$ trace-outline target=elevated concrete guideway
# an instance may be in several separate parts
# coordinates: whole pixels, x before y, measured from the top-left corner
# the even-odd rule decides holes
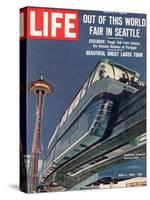
[[[96,166],[92,167],[92,169],[88,170],[87,169],[84,173],[74,176],[75,177],[64,174],[60,173],[59,172],[55,174],[55,181],[60,185],[66,189],[68,190],[73,188],[76,185],[82,181],[86,179],[94,174],[95,174],[101,170],[103,170],[107,167],[109,166],[109,167],[122,162],[124,158],[122,153],[122,155],[116,156],[116,157],[109,160],[103,163],[99,164]],[[145,145],[142,145],[142,146],[136,149],[129,151],[128,152],[128,153],[135,154],[144,153],[146,149]]]
[[[116,125],[113,130],[111,136],[105,140],[101,142],[97,142],[85,151],[81,153],[58,168],[54,173],[50,175],[45,178],[45,185],[49,185],[54,182],[63,187],[67,189],[67,190],[72,188],[79,183],[89,177],[108,166],[114,165],[124,160],[124,153],[140,154],[144,154],[146,150],[146,138],[145,134],[146,130],[146,106],[145,97],[146,89],[144,88],[134,94],[126,101],[120,105],[118,112],[118,116],[117,120]]]

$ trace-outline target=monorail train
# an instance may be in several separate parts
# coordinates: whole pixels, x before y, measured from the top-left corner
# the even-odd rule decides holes
[[[60,167],[90,147],[97,142],[102,141],[109,137],[116,122],[116,115],[119,103],[121,103],[132,94],[136,92],[145,85],[140,79],[139,73],[112,61],[106,59],[99,62],[77,94],[68,109],[65,111],[50,140],[47,148],[47,152],[43,167],[42,174],[43,179],[50,175]]]

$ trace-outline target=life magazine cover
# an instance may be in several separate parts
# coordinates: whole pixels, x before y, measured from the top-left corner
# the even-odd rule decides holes
[[[20,190],[28,193],[32,193],[66,191],[75,190],[95,189],[146,186],[146,15],[137,13],[111,12],[32,7],[20,8]]]

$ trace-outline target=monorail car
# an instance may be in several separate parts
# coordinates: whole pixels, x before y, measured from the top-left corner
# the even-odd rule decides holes
[[[116,115],[119,103],[121,103],[132,94],[136,92],[145,85],[140,79],[139,73],[112,61],[106,59],[99,62],[96,66],[75,97],[68,109],[65,111],[50,140],[47,149],[47,154],[45,159],[44,166],[42,173],[43,179],[52,173],[59,167],[84,151],[96,142],[104,140],[110,136],[113,128],[116,122]],[[124,77],[126,81],[122,81],[122,76]]]

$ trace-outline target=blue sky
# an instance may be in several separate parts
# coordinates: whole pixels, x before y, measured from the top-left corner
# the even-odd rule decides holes
[[[88,31],[89,25],[82,23],[82,15],[86,13],[87,14],[92,14],[87,11],[80,11],[79,18],[79,41],[61,41],[39,40],[27,40],[27,80],[28,84],[33,81],[39,79],[41,72],[43,73],[44,79],[52,84],[54,88],[54,92],[50,95],[46,97],[45,102],[43,115],[42,134],[42,142],[44,150],[45,151],[50,138],[62,115],[69,105],[73,99],[79,89],[87,78],[89,74],[100,60],[106,58],[106,57],[93,56],[85,56],[85,50],[91,48],[90,44],[88,44],[88,38],[101,39],[105,39],[105,36],[89,36]],[[28,97],[27,102],[29,106],[27,120],[28,118],[27,141],[28,142],[27,149],[27,153],[31,153],[31,147],[34,128],[35,119],[36,99],[32,93],[28,91]],[[114,57],[108,57],[107,58],[126,66],[139,72],[143,80],[147,79],[145,70],[146,65],[145,61],[145,57],[141,58],[137,58],[133,57],[132,58]],[[138,50],[145,53],[145,28],[141,28],[142,37],[138,39],[132,39],[132,41],[139,41],[141,45]],[[94,12],[94,14],[99,15],[104,13],[98,12]],[[145,15],[136,15],[137,16],[142,18]],[[131,39],[127,38],[123,41],[128,41]],[[105,13],[106,16],[111,13]],[[128,16],[136,16],[131,14]],[[119,13],[114,15],[119,16]]]

